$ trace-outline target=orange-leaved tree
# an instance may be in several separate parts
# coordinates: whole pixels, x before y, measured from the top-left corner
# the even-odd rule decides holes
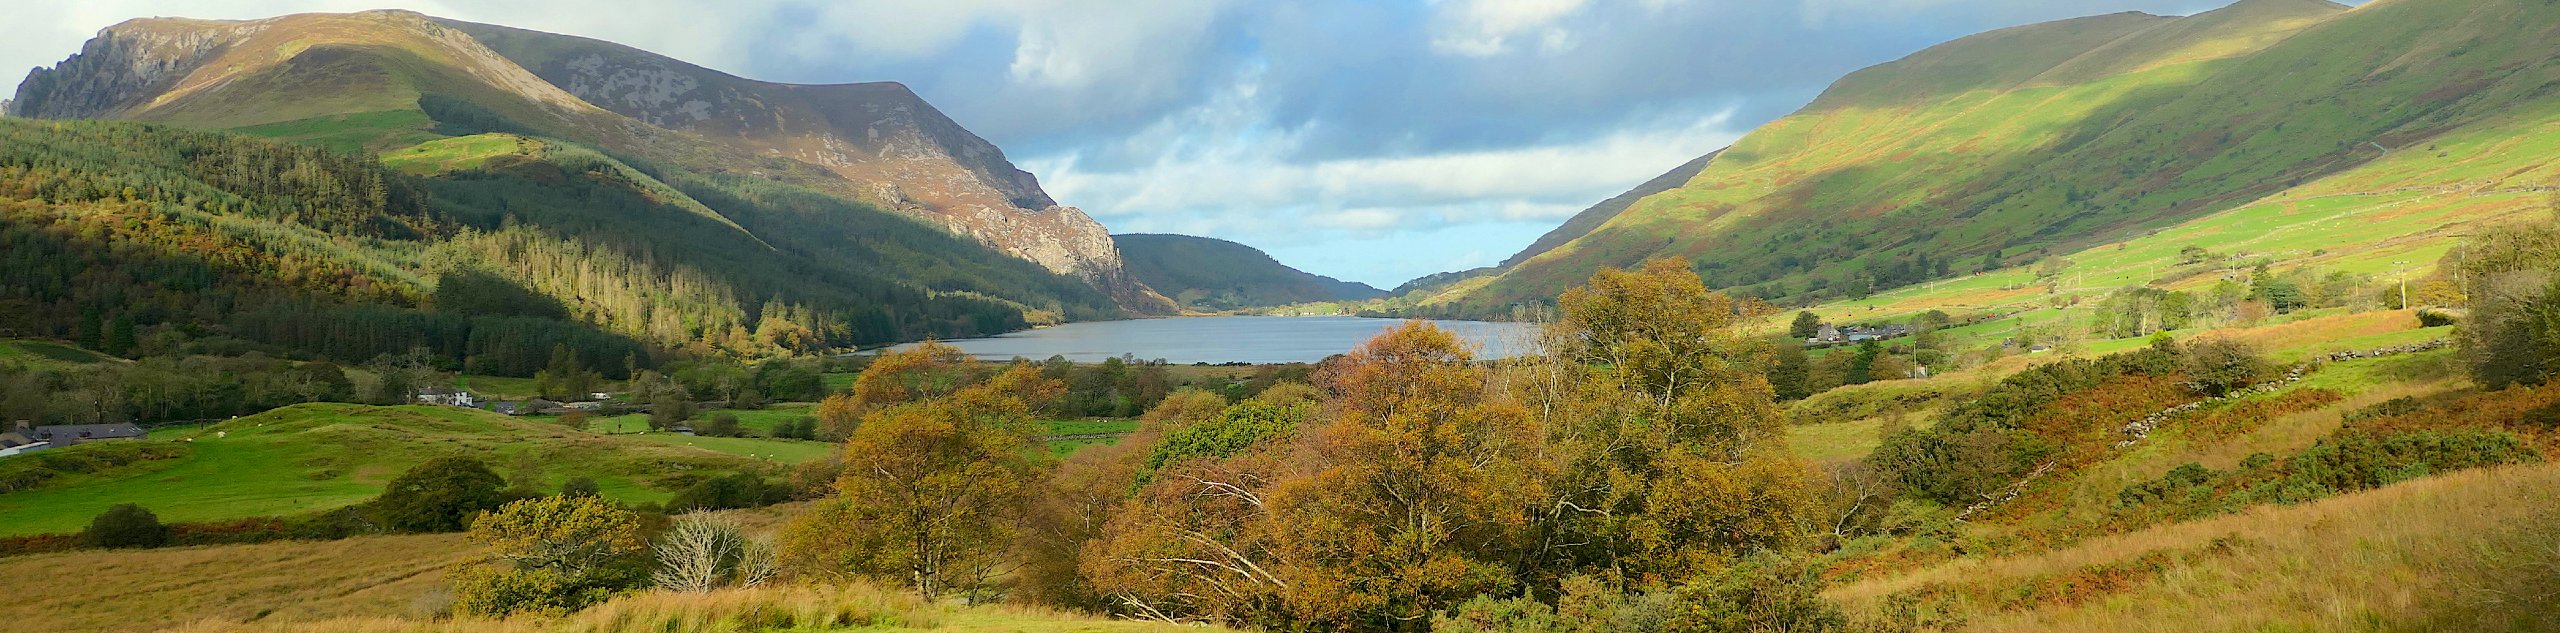
[[[945,397],[891,405],[866,413],[845,447],[846,467],[837,482],[839,498],[800,518],[786,534],[785,547],[795,565],[816,575],[852,575],[908,584],[930,598],[961,591],[974,601],[987,581],[998,573],[1017,521],[1020,497],[1035,477],[1036,464],[1027,448],[1034,434],[1033,409],[1059,396],[1063,386],[1026,365],[1017,365],[984,382],[960,388]]]
[[[1525,503],[1538,497],[1536,433],[1526,412],[1488,390],[1488,375],[1457,336],[1426,323],[1414,321],[1371,340],[1324,372],[1333,405],[1311,427],[1230,455],[1165,462],[1134,503],[1125,504],[1084,557],[1085,577],[1131,612],[1156,617],[1196,617],[1249,625],[1336,628],[1416,628],[1435,610],[1511,583],[1510,554],[1529,517]]]
[[[1547,328],[1547,355],[1526,365],[1511,384],[1541,420],[1553,468],[1552,495],[1538,504],[1538,534],[1529,554],[1531,581],[1544,584],[1572,574],[1595,573],[1622,583],[1667,583],[1719,567],[1721,560],[1753,549],[1792,543],[1811,500],[1811,475],[1776,442],[1782,421],[1763,369],[1773,359],[1769,345],[1738,330],[1753,309],[1711,290],[1680,259],[1652,259],[1636,270],[1605,269],[1559,299],[1563,318]]]
[[[957,347],[929,340],[908,349],[883,351],[861,371],[847,392],[827,396],[815,411],[821,437],[834,441],[849,437],[864,415],[885,407],[946,396],[970,384],[973,378],[968,356]]]

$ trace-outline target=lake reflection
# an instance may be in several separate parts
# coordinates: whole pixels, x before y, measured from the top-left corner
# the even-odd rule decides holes
[[[1403,321],[1399,320],[1347,317],[1282,317],[1232,316],[1170,318],[1076,323],[985,338],[944,341],[980,359],[1001,360],[1020,357],[1039,361],[1058,354],[1079,362],[1096,362],[1126,354],[1145,360],[1161,359],[1176,364],[1241,362],[1246,363],[1316,362],[1332,354],[1343,353]],[[1520,355],[1533,338],[1534,324],[1463,321],[1433,321],[1478,346],[1478,358],[1505,358]]]

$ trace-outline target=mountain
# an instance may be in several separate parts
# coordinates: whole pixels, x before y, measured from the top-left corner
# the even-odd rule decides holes
[[[1367,300],[1387,294],[1365,284],[1311,274],[1283,265],[1262,251],[1242,244],[1213,238],[1160,234],[1125,234],[1112,236],[1133,275],[1151,287],[1170,294],[1185,308],[1212,311],[1316,302]]]
[[[1602,266],[1629,266],[1655,256],[1685,256],[1713,286],[1802,303],[1853,297],[1939,278],[2028,263],[2241,207],[2456,134],[2518,124],[2519,113],[2540,110],[2555,101],[2555,50],[2548,47],[2560,18],[2541,0],[2378,0],[2354,10],[2319,0],[2248,0],[2190,17],[2114,14],[2006,29],[1965,38],[1848,75],[1809,105],[1746,136],[1677,188],[1648,195],[1562,245],[1532,247],[1493,276],[1419,299],[1430,313],[1498,314],[1514,303],[1545,301]],[[2424,184],[2454,185],[2475,172],[2453,169]],[[2457,156],[2445,162],[2478,164],[2495,156]]]
[[[862,181],[796,158],[766,155],[594,106],[488,48],[463,31],[410,12],[385,11],[234,22],[152,18],[113,25],[60,65],[32,72],[11,103],[13,114],[52,119],[120,119],[150,123],[0,119],[0,204],[8,207],[0,238],[11,247],[0,302],[11,307],[0,328],[103,346],[110,324],[181,347],[247,344],[353,362],[422,347],[456,366],[518,376],[534,371],[554,344],[567,344],[592,367],[622,368],[672,353],[758,355],[998,333],[1048,322],[1120,318],[1132,311],[1171,312],[1170,303],[1112,269],[1058,271],[994,242],[1078,239],[1032,225],[993,223],[974,233],[915,209],[893,210],[863,201],[855,190],[901,185]],[[931,108],[912,101],[901,107],[921,121]],[[984,166],[1004,165],[1000,155],[980,147]],[[1038,191],[1027,177],[1013,181],[1025,197]]]
[[[590,103],[658,127],[684,131],[755,155],[783,157],[817,166],[858,185],[854,193],[863,202],[937,220],[952,229],[1057,272],[1082,276],[1138,307],[1161,302],[1129,282],[1111,238],[1102,226],[1077,208],[1060,206],[1040,189],[1036,177],[1013,166],[999,148],[961,127],[899,82],[826,85],[779,84],[746,79],[612,42],[476,23],[435,20],[467,34],[549,82]]]
[[[1605,200],[1571,216],[1565,223],[1541,236],[1529,246],[1501,262],[1497,267],[1510,267],[1583,236],[1603,224],[1643,198],[1680,187],[1693,178],[1707,166],[1721,150],[1699,157],[1645,182],[1626,192]]]
[[[1167,302],[1126,277],[1104,229],[1080,211],[1054,205],[1031,176],[1016,169],[996,150],[899,85],[789,86],[745,80],[611,43],[477,24],[447,22],[403,10],[348,14],[301,14],[248,22],[153,18],[112,25],[57,67],[35,70],[21,86],[11,113],[39,118],[115,118],[236,131],[348,150],[390,152],[440,138],[494,132],[549,138],[587,146],[639,168],[740,188],[754,182],[778,185],[911,216],[1054,272],[1082,279],[1138,312],[1167,310]],[[815,235],[813,239],[854,240],[854,235]]]

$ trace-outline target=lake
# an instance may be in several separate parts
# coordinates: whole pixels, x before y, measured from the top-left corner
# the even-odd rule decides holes
[[[1292,317],[1226,316],[1167,318],[1076,323],[1024,331],[994,337],[943,341],[981,359],[1002,360],[1018,357],[1039,361],[1058,354],[1077,362],[1096,362],[1128,354],[1143,360],[1161,359],[1175,364],[1262,363],[1316,362],[1332,354],[1344,353],[1403,320],[1349,317]],[[1533,336],[1534,324],[1467,321],[1433,321],[1479,347],[1478,358],[1505,358],[1519,355]]]

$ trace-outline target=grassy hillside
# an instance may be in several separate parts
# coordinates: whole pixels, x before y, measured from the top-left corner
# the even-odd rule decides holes
[[[1385,293],[1364,284],[1315,275],[1291,268],[1250,246],[1213,238],[1160,234],[1125,234],[1112,236],[1132,275],[1190,310],[1218,311],[1299,303],[1365,300]]]
[[[2346,236],[2262,226],[2224,238],[2411,249],[2407,241],[2496,212],[2466,198],[2548,185],[2548,154],[2488,149],[2491,143],[2539,144],[2552,107],[2553,52],[2541,46],[2560,25],[2538,0],[2382,0],[2350,11],[2315,0],[2254,0],[2184,19],[2124,14],[2023,27],[1967,38],[1851,75],[1805,109],[1751,133],[1681,188],[1646,197],[1587,235],[1510,267],[1490,282],[1414,299],[1448,313],[1493,314],[1516,302],[1546,299],[1601,266],[1625,266],[1659,254],[1689,257],[1711,285],[1800,301],[1852,298],[1982,271],[1997,271],[2149,234],[2258,203],[2314,212],[2378,211],[2377,194],[2426,201],[2398,211],[2435,214],[2411,222],[2357,225]],[[2335,247],[2340,256],[2371,252]],[[2324,209],[2310,199],[2335,196]]]
[[[159,430],[149,442],[172,447],[165,459],[147,459],[100,472],[59,477],[32,489],[0,494],[0,535],[76,532],[104,508],[122,503],[140,503],[168,521],[198,521],[291,514],[330,509],[372,499],[388,481],[416,463],[447,455],[481,456],[513,482],[553,491],[570,476],[594,477],[607,497],[633,502],[663,501],[698,476],[756,468],[761,461],[710,449],[633,436],[596,435],[538,421],[450,407],[308,404],[287,407],[206,427]],[[113,444],[64,448],[44,458],[71,458],[88,451],[118,450]]]

